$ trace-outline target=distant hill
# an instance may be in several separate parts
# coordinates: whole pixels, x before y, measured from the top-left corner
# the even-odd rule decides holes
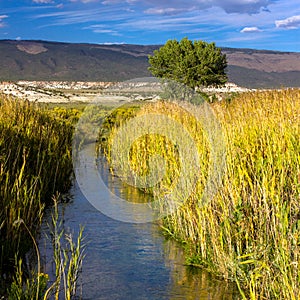
[[[118,45],[86,44],[60,43],[56,42],[0,40],[0,81],[32,80],[47,81],[53,80],[66,81],[120,81],[151,76],[148,70],[148,55],[152,54],[154,50],[159,48],[159,45],[130,45],[126,44]],[[296,87],[300,87],[300,53],[295,53],[246,49],[223,48],[222,51],[227,55],[229,80],[241,86],[253,88]]]
[[[300,87],[300,53],[261,50],[245,49],[223,48],[223,53],[226,53],[228,64],[228,74],[229,80],[239,85],[247,87],[261,88],[290,87]]]

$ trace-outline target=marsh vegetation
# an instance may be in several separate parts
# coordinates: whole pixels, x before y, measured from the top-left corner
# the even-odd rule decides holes
[[[211,153],[208,140],[201,125],[192,117],[185,113],[174,104],[159,102],[147,104],[134,111],[125,113],[123,109],[114,111],[114,116],[105,123],[107,127],[102,137],[102,149],[111,161],[111,144],[122,120],[135,116],[152,113],[164,114],[173,118],[182,124],[193,138],[201,159],[198,180],[195,190],[179,209],[161,220],[161,226],[167,235],[181,242],[185,249],[187,264],[203,267],[225,279],[236,282],[243,299],[300,299],[300,275],[299,271],[300,251],[300,210],[299,206],[300,190],[300,125],[299,121],[300,111],[300,90],[281,90],[279,91],[263,91],[243,94],[231,100],[214,103],[211,107],[222,128],[226,145],[226,168],[222,178],[222,184],[215,195],[204,205],[200,203],[210,167]],[[147,133],[133,144],[129,155],[130,165],[137,177],[147,175],[150,157],[154,154],[158,154],[166,161],[165,175],[156,187],[142,190],[163,199],[173,188],[182,167],[178,160],[178,152],[170,140]]]
[[[300,275],[299,271],[300,251],[300,210],[299,206],[300,190],[300,128],[299,124],[300,108],[300,92],[292,90],[249,92],[225,101],[209,104],[221,127],[226,147],[226,162],[221,184],[209,201],[201,203],[203,192],[210,173],[212,156],[211,141],[202,123],[175,103],[161,101],[150,103],[141,103],[115,109],[102,124],[100,147],[111,163],[112,143],[115,135],[122,124],[137,116],[160,114],[172,118],[189,133],[199,154],[199,172],[194,190],[177,210],[161,219],[159,223],[164,233],[182,244],[188,264],[206,269],[222,278],[237,283],[242,299],[298,299],[300,295]],[[27,269],[26,254],[30,248],[38,260],[35,239],[42,219],[45,206],[53,204],[53,194],[69,190],[72,172],[71,147],[74,125],[80,113],[77,109],[60,107],[50,109],[1,95],[0,108],[0,178],[1,212],[0,216],[1,246],[0,252],[1,282],[12,283],[8,289],[3,285],[12,299],[47,299],[50,294],[59,297],[62,288],[66,299],[71,299],[76,291],[75,283],[83,256],[82,229],[76,242],[61,230],[55,205],[51,228],[55,252],[57,281],[50,283],[48,277],[37,266],[32,270]],[[148,133],[138,138],[131,146],[129,157],[131,170],[136,179],[146,177],[149,173],[151,157],[158,155],[164,159],[164,176],[155,187],[140,184],[142,191],[162,200],[171,193],[182,169],[179,146],[166,136]],[[62,247],[62,243],[67,245],[67,251]],[[64,235],[68,240],[62,242]],[[122,161],[118,166],[122,170]]]
[[[47,110],[31,103],[2,95],[0,95],[0,208],[0,257],[1,293],[5,293],[8,284],[13,283],[8,290],[10,299],[40,299],[48,296],[43,294],[47,287],[47,275],[41,272],[39,264],[39,250],[36,242],[45,206],[53,204],[53,196],[68,190],[72,179],[72,170],[71,147],[74,122],[78,116],[76,111],[68,111],[64,109]],[[29,263],[26,259],[26,254],[31,248],[34,253],[36,260],[35,266],[32,270]],[[64,235],[56,230],[56,237],[54,241],[57,252],[61,254],[58,248],[60,240],[57,235]],[[74,243],[69,240],[69,246],[76,248]],[[59,224],[57,218],[55,223]]]

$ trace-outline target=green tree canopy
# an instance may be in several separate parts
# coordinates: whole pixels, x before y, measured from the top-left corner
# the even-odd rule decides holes
[[[149,61],[150,65],[149,69],[155,77],[166,79],[173,80],[186,85],[194,89],[197,87],[215,85],[213,86],[223,85],[227,80],[227,76],[224,69],[227,67],[226,55],[221,53],[221,49],[216,47],[214,43],[207,43],[203,41],[192,41],[187,38],[183,38],[179,43],[177,40],[168,40],[166,44],[159,49],[154,51],[153,56],[149,56]]]

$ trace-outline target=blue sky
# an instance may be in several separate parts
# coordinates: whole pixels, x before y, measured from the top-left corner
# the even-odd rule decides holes
[[[152,44],[163,44],[169,39],[179,39],[187,37],[194,40],[199,39],[209,42],[215,42],[218,46],[263,49],[300,52],[300,0],[171,0],[79,0],[25,0],[21,1],[5,0],[0,0],[0,39],[27,39],[69,42],[109,43]]]

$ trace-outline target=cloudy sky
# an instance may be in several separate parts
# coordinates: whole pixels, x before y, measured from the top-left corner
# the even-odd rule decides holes
[[[165,43],[169,39],[180,39],[184,37],[203,40],[207,42],[216,42],[216,46],[264,49],[300,52],[300,0],[140,0],[23,0],[19,1],[11,0],[0,0],[0,39],[29,39],[71,42],[106,43],[157,44]]]

